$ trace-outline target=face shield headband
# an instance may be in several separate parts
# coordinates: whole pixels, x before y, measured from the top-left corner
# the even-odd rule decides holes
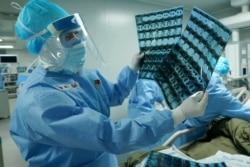
[[[58,36],[61,43],[64,48],[71,48],[80,43],[87,40],[88,36],[88,34],[81,18],[78,13],[73,15],[69,16],[56,21],[48,25],[47,29],[52,35],[53,36]]]

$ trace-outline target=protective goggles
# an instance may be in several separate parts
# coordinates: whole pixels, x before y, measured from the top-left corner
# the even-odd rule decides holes
[[[56,21],[48,25],[47,30],[54,36],[58,36],[61,43],[63,47],[67,48],[71,48],[87,40],[88,34],[83,22],[83,21],[79,14],[75,14],[71,15]]]

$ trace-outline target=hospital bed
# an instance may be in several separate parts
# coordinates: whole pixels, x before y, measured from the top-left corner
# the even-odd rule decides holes
[[[230,143],[231,138],[228,143],[233,145],[232,147],[227,145],[228,149],[227,147],[224,151],[222,145],[222,151],[218,146],[216,154],[210,155],[206,152],[210,149],[204,150],[205,146],[209,147],[215,143],[208,143],[211,141],[207,141],[207,138],[210,134],[207,133],[207,127],[201,127],[197,128],[183,129],[177,131],[169,137],[167,139],[162,146],[153,149],[153,152],[163,152],[168,155],[178,154],[183,159],[187,158],[189,162],[211,162],[211,159],[219,161],[218,157],[227,158],[228,163],[234,164],[235,163],[243,163],[242,167],[250,166],[250,145],[249,147],[250,140],[247,145],[240,146],[242,147],[248,147],[244,154],[240,151],[237,150],[233,143]],[[147,159],[152,151],[148,150],[146,151],[139,151],[131,155],[128,159],[126,165],[120,165],[123,167],[129,167],[133,166],[140,167],[144,167]],[[242,87],[231,90],[232,94],[240,100],[244,104],[250,107],[250,94],[246,87]],[[250,123],[242,120],[234,119],[222,120],[214,125],[219,126],[227,124],[231,124],[230,127],[234,122],[235,129],[239,127],[236,123],[243,121],[243,123],[248,123],[250,128]],[[195,155],[195,150],[199,150],[204,151],[208,156],[204,155],[202,160],[198,161],[197,157],[189,154],[191,150]],[[227,139],[221,138],[219,135],[217,139],[212,139],[211,142],[215,142],[217,140],[220,142],[222,140],[225,144]],[[221,129],[217,127],[214,127],[214,129]],[[197,156],[201,158],[202,155]],[[138,163],[136,166],[134,162]],[[241,157],[235,157],[237,156],[243,156]]]
[[[247,143],[241,143],[249,151],[243,154],[242,152],[238,150],[238,147],[235,147],[234,142],[233,143],[229,137],[219,136],[210,141],[205,141],[206,137],[205,135],[183,144],[177,147],[179,139],[186,139],[189,134],[196,131],[196,128],[192,128],[178,131],[171,136],[162,146],[156,147],[152,150],[140,151],[134,153],[129,157],[125,165],[120,167],[169,167],[167,166],[176,167],[181,167],[185,166],[189,167],[193,166],[200,167],[215,167],[219,166],[224,167],[250,167],[250,156],[249,138]],[[235,124],[235,130],[239,127],[240,124]],[[243,121],[238,119],[231,119],[237,122]],[[229,121],[224,121],[224,123],[229,123],[231,120]],[[250,122],[246,122],[250,128]],[[150,161],[154,162],[149,165]],[[227,146],[226,150],[223,146]],[[221,143],[222,147],[219,147]],[[211,150],[215,152],[213,154]],[[158,165],[162,163],[164,165]],[[172,165],[174,164],[180,164],[178,165]],[[211,147],[212,149],[208,148]],[[156,160],[158,163],[157,165]]]
[[[232,95],[233,95],[238,99],[244,104],[248,105],[250,101],[249,99],[250,95],[250,93],[247,89],[246,87],[239,87],[241,88],[236,88],[232,90],[231,91]]]

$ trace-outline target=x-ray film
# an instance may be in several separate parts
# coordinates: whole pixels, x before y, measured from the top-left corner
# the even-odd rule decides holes
[[[205,90],[208,84],[218,60],[224,50],[224,48],[229,40],[230,40],[231,30],[230,30],[219,22],[219,21],[198,8],[194,7],[191,12],[190,18],[184,31],[181,37],[178,41],[174,46],[170,52],[164,59],[159,69],[155,72],[154,76],[161,88],[165,97],[166,102],[171,109],[175,108],[181,104],[187,97],[195,93],[195,92]]]
[[[140,75],[140,78],[155,79],[161,88],[165,98],[166,102],[171,109],[175,108],[181,104],[185,99],[196,92],[205,90],[208,84],[218,60],[221,55],[222,54],[227,43],[230,39],[231,34],[231,30],[222,24],[216,19],[205,12],[195,7],[193,7],[186,27],[181,36],[171,48],[166,47],[158,48],[159,52],[168,49],[168,54],[164,54],[161,61],[158,63],[157,68],[151,71],[147,71],[147,75]],[[139,73],[145,74],[145,70],[143,67]],[[144,63],[148,66],[149,62]]]
[[[145,163],[144,167],[226,167],[226,165],[224,162],[210,163],[201,163],[177,157],[172,156],[168,154],[166,154],[154,151],[150,151],[148,156],[147,158],[146,165]]]
[[[154,72],[158,69],[160,65],[163,61],[164,56],[168,55],[171,49],[177,42],[181,36],[182,31],[183,13],[183,7],[179,6],[181,7],[177,7],[162,11],[144,14],[135,16],[136,20],[137,31],[140,50],[140,52],[144,52],[145,54],[142,67],[140,69],[139,78],[155,79],[153,77]]]

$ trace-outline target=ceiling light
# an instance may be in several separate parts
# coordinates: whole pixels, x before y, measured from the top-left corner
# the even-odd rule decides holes
[[[1,42],[4,40],[0,39],[0,43]]]
[[[14,46],[12,45],[0,45],[0,49],[7,49],[14,48]]]

